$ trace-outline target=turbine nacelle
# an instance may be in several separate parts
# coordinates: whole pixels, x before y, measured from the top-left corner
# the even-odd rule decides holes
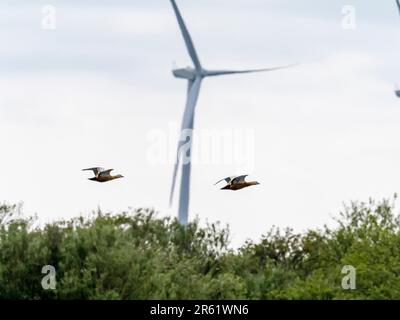
[[[400,98],[400,83],[399,83],[395,85],[395,92],[396,96]]]
[[[188,67],[184,68],[176,69],[173,70],[173,75],[177,78],[186,79],[192,81],[194,81],[197,75],[197,71],[194,68]]]

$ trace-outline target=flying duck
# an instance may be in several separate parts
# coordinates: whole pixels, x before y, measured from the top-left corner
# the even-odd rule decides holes
[[[233,176],[222,179],[219,181],[215,183],[215,185],[223,181],[224,181],[228,184],[224,187],[220,189],[222,190],[232,190],[234,191],[242,189],[251,186],[260,184],[260,183],[256,181],[246,182],[245,179],[248,175],[244,175],[240,176]]]
[[[116,179],[123,178],[123,176],[121,175],[117,175],[113,176],[109,173],[114,170],[112,169],[105,170],[104,168],[96,167],[92,168],[84,169],[81,171],[93,171],[95,177],[87,179],[93,181],[102,182],[100,183],[111,181]]]

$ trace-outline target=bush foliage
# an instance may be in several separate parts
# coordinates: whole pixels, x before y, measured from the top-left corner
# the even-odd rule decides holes
[[[19,206],[4,204],[0,205],[0,299],[400,299],[400,219],[394,212],[394,201],[385,200],[380,202],[356,203],[346,206],[340,215],[334,228],[325,227],[320,230],[312,230],[299,234],[290,229],[271,228],[259,242],[246,242],[241,248],[234,250],[229,248],[229,228],[216,224],[209,224],[202,228],[196,220],[184,228],[174,219],[157,217],[154,211],[142,209],[118,214],[106,214],[99,211],[90,218],[79,218],[38,226],[36,217],[22,218]],[[41,283],[43,276],[42,267],[46,265],[53,265],[56,271],[56,290],[43,290]],[[342,289],[342,267],[350,265],[356,269],[356,290],[346,290]]]

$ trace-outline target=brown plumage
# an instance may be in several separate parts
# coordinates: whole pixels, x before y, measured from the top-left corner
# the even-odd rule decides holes
[[[217,184],[225,180],[227,184],[225,187],[221,188],[221,190],[230,190],[234,191],[242,189],[251,186],[252,186],[260,184],[256,181],[246,182],[245,179],[248,175],[244,175],[240,176],[234,176],[226,178],[221,180],[214,184]]]
[[[93,171],[95,177],[87,179],[89,180],[99,182],[101,183],[111,181],[116,179],[123,178],[123,176],[121,175],[117,175],[113,176],[110,174],[113,169],[110,169],[106,170],[102,168],[98,167],[93,168],[83,169],[83,171]]]

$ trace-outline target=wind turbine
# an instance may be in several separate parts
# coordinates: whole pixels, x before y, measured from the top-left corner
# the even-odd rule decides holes
[[[202,67],[193,42],[175,0],[170,0],[174,11],[189,55],[194,65],[194,68],[190,67],[179,69],[173,69],[173,75],[177,78],[185,79],[188,81],[187,100],[181,126],[181,135],[178,144],[176,162],[174,167],[172,184],[170,196],[170,205],[172,205],[173,198],[177,175],[180,164],[181,166],[181,180],[178,216],[180,223],[185,226],[188,222],[188,218],[190,187],[191,161],[191,154],[192,138],[190,134],[194,127],[195,109],[199,95],[202,80],[207,77],[216,76],[262,72],[272,71],[290,67],[295,65],[290,65],[272,68],[232,71],[234,70],[208,70]]]

